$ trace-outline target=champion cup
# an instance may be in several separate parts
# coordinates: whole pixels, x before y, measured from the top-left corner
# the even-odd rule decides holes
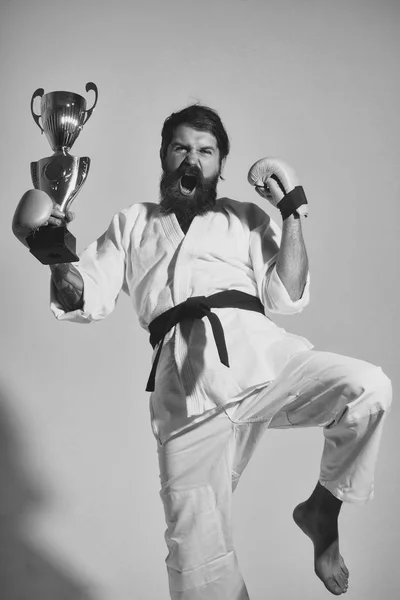
[[[93,91],[95,95],[93,106],[87,111],[86,106],[86,99],[78,94],[66,91],[57,91],[44,94],[44,90],[40,88],[33,93],[31,100],[31,113],[41,132],[45,133],[54,154],[50,156],[31,163],[31,176],[34,187],[45,192],[65,215],[85,182],[90,166],[90,158],[73,156],[69,152],[84,126],[90,117],[97,103],[98,95],[97,85],[89,81],[86,85],[86,92]],[[67,263],[80,260],[76,253],[76,239],[68,230],[65,225],[59,226],[47,225],[39,228],[26,238],[31,252],[38,260],[44,264]],[[34,113],[34,100],[40,96],[40,114]]]

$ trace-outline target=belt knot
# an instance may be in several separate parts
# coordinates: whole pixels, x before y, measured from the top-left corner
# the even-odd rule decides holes
[[[195,297],[191,297],[182,303],[181,308],[181,314],[182,318],[189,318],[202,319],[206,314],[210,312],[210,308],[207,303],[207,299],[206,296],[199,296]]]
[[[236,290],[223,290],[208,297],[202,296],[190,297],[185,301],[171,308],[154,319],[149,326],[150,334],[150,342],[153,348],[159,343],[158,349],[153,364],[149,379],[147,384],[146,391],[154,391],[156,371],[161,352],[166,334],[178,323],[186,318],[197,319],[202,319],[205,317],[209,320],[216,344],[219,357],[221,361],[225,366],[229,367],[228,353],[224,333],[221,322],[216,314],[212,312],[211,308],[219,308],[230,307],[256,311],[264,314],[263,305],[258,298],[247,293]]]

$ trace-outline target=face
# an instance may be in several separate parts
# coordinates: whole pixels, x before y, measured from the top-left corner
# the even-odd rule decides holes
[[[220,155],[216,139],[210,132],[195,130],[186,125],[180,125],[175,131],[171,142],[168,147],[166,155],[165,166],[166,170],[170,172],[176,170],[184,161],[189,165],[195,165],[201,170],[203,177],[208,178],[213,177],[220,172]]]
[[[167,150],[163,165],[164,171],[160,182],[161,198],[161,209],[165,212],[175,212],[177,216],[184,215],[188,217],[198,214],[202,214],[215,205],[216,197],[216,189],[221,169],[220,154],[216,138],[209,132],[196,130],[186,125],[180,125],[175,131]]]

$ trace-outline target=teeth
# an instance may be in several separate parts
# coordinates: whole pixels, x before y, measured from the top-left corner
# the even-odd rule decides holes
[[[183,175],[180,180],[180,188],[182,193],[186,195],[189,195],[193,193],[196,187],[196,182],[195,177],[193,176],[187,175]],[[187,177],[194,178],[194,184],[192,188],[189,188],[184,185],[183,184],[182,182],[185,177]]]
[[[185,195],[189,195],[193,193],[195,188],[192,190],[185,188],[180,182],[180,188],[181,192]]]

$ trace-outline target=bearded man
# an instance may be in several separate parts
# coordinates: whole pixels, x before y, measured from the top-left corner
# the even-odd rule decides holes
[[[379,366],[333,353],[316,351],[308,340],[279,328],[265,313],[296,314],[309,303],[310,275],[300,216],[308,203],[292,169],[279,159],[261,159],[250,169],[249,180],[260,194],[282,212],[282,230],[257,204],[217,197],[217,185],[229,152],[229,140],[218,114],[207,106],[193,105],[173,114],[164,122],[160,154],[162,166],[161,203],[136,203],[116,214],[106,232],[83,252],[76,264],[52,265],[51,309],[58,320],[86,322],[102,319],[112,312],[121,289],[130,296],[142,327],[149,331],[154,353],[149,381],[151,422],[158,449],[162,499],[166,518],[167,566],[172,600],[249,600],[249,596],[237,563],[232,537],[232,494],[265,429],[316,426],[323,428],[325,441],[318,480],[309,498],[294,508],[293,519],[314,544],[314,571],[334,596],[347,592],[349,572],[339,551],[338,517],[343,502],[364,503],[373,497],[374,472],[383,424],[392,400],[391,382]],[[56,208],[47,222],[59,226],[65,218]]]

